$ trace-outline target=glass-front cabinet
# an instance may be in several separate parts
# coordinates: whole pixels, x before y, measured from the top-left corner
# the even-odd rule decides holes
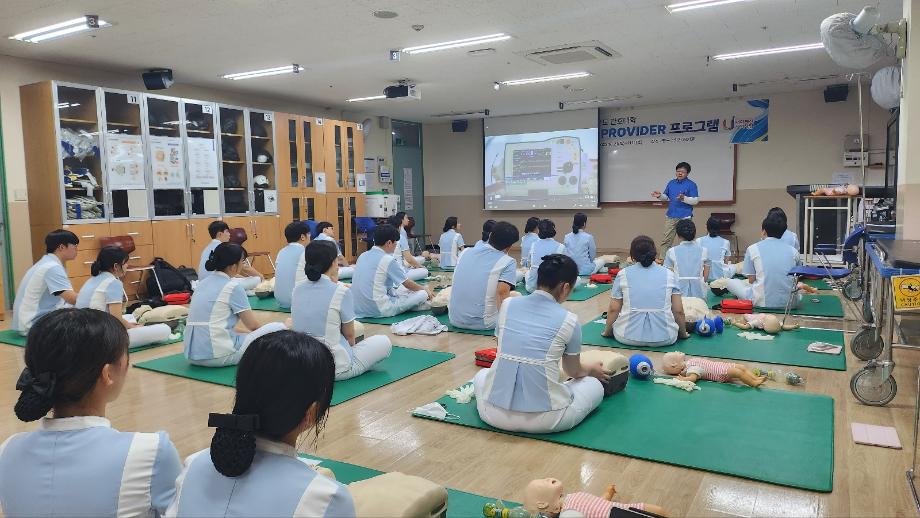
[[[220,181],[219,142],[217,137],[216,106],[212,103],[189,100],[183,100],[182,111],[183,115],[188,179],[188,187],[190,212],[193,217],[216,217],[221,214]]]
[[[138,93],[103,89],[105,131],[104,135],[105,175],[109,201],[111,220],[149,220],[145,144],[142,125],[142,95]]]
[[[83,223],[104,222],[108,220],[103,164],[104,149],[100,141],[100,132],[104,130],[100,120],[99,89],[63,83],[54,83],[54,105],[57,121],[58,147],[62,188],[63,218],[66,223]]]
[[[183,145],[180,109],[180,99],[149,95],[145,97],[146,108],[147,140],[154,219],[187,216],[186,195],[186,172]]]
[[[249,162],[245,111],[243,108],[218,105],[218,113],[220,136],[221,179],[223,194],[223,213],[228,214],[248,214],[250,210],[249,188],[250,184]]]
[[[251,161],[253,202],[253,213],[258,214],[278,214],[278,186],[276,180],[276,175],[274,133],[274,113],[266,111],[248,110],[249,130],[249,141]]]

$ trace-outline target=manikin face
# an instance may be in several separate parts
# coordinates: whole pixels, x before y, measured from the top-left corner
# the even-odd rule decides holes
[[[678,180],[682,180],[686,178],[687,178],[688,174],[689,174],[687,170],[683,168],[677,168],[675,173]]]
[[[665,373],[671,375],[678,375],[684,370],[686,366],[684,353],[677,351],[665,353],[663,360],[663,365]]]
[[[564,490],[562,483],[557,479],[553,478],[533,479],[528,485],[525,490],[524,508],[533,512],[540,512],[557,515],[561,512],[563,492]]]

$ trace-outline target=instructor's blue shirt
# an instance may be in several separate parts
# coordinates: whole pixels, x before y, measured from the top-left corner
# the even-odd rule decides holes
[[[669,199],[669,206],[666,215],[671,218],[685,218],[692,217],[693,213],[693,206],[679,200],[678,195],[683,194],[687,197],[699,197],[697,184],[688,178],[681,180],[674,178],[668,182],[663,192]]]

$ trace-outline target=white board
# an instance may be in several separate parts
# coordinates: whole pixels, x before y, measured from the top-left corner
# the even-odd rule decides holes
[[[741,100],[683,105],[653,106],[627,110],[615,109],[600,110],[600,202],[639,202],[654,201],[650,195],[651,191],[662,191],[669,180],[673,178],[676,164],[687,161],[691,166],[690,178],[698,184],[701,201],[732,201],[734,197],[735,154],[734,144],[767,141],[768,100],[741,101]]]

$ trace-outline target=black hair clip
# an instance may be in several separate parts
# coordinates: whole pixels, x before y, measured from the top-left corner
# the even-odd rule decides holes
[[[50,372],[45,372],[34,377],[28,368],[24,368],[16,384],[16,389],[20,391],[30,390],[39,395],[49,399],[52,397],[56,383],[56,377],[54,373]]]
[[[212,427],[230,429],[246,432],[250,432],[257,431],[260,426],[259,414],[229,414],[209,413],[208,427]]]

